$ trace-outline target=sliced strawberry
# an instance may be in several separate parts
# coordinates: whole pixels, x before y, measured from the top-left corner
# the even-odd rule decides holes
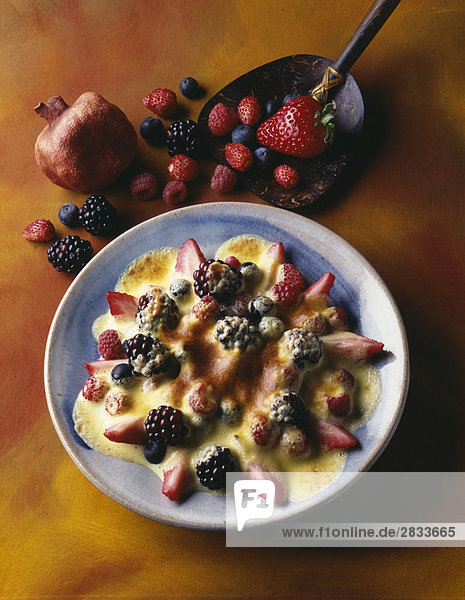
[[[110,309],[110,313],[114,316],[126,316],[134,318],[137,311],[138,299],[131,295],[124,293],[109,291],[107,293],[107,299]]]
[[[353,447],[358,444],[358,440],[348,431],[343,427],[326,419],[313,415],[313,427],[318,443],[325,449],[329,450]]]
[[[323,342],[324,350],[336,356],[348,359],[352,361],[362,361],[379,352],[383,349],[384,344],[374,340],[354,333],[341,331],[323,336],[319,339]]]
[[[278,269],[286,260],[286,254],[282,242],[277,242],[268,248],[265,255],[267,263],[266,270],[261,284],[265,290],[275,282],[279,280],[278,275]]]
[[[200,263],[204,262],[206,260],[197,243],[194,239],[190,238],[182,245],[178,254],[175,266],[175,271],[192,279],[193,272],[198,269]]]
[[[286,259],[286,255],[285,251],[284,246],[281,242],[277,242],[268,248],[266,255],[272,259],[274,263],[279,264],[283,264]]]
[[[120,421],[109,427],[103,432],[104,436],[111,441],[121,443],[140,445],[138,444],[145,444],[147,440],[146,430],[144,425],[145,417],[132,417]]]
[[[127,362],[127,359],[117,359],[115,360],[101,360],[93,361],[88,363],[84,363],[84,367],[90,376],[93,376],[99,372],[112,370],[116,365]]]
[[[283,502],[287,494],[285,486],[282,480],[273,474],[261,463],[257,462],[250,464],[247,470],[247,479],[252,480],[269,480],[274,482],[275,486],[275,503]]]
[[[304,298],[328,297],[335,280],[335,276],[330,272],[326,272],[320,279],[309,287],[304,293]]]
[[[164,478],[162,488],[162,493],[173,501],[178,501],[191,486],[192,483],[190,471],[186,462],[182,461],[170,469],[164,471]]]

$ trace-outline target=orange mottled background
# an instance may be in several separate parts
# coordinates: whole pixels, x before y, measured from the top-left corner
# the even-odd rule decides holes
[[[96,91],[123,109],[135,127],[149,114],[140,100],[156,86],[176,89],[182,76],[194,75],[206,88],[206,98],[193,102],[182,100],[186,117],[196,118],[204,100],[237,76],[268,61],[295,53],[309,53],[336,58],[369,7],[371,0],[267,0],[170,0],[3,0],[0,4],[0,282],[1,368],[0,453],[2,482],[0,520],[0,599],[158,599],[171,598],[452,599],[465,598],[462,548],[318,550],[226,549],[224,534],[184,530],[152,522],[120,506],[94,487],[79,471],[61,445],[49,418],[43,387],[43,358],[47,334],[54,312],[73,277],[54,271],[46,260],[46,245],[24,241],[21,236],[22,227],[37,218],[51,218],[61,236],[71,232],[57,220],[58,208],[67,201],[81,205],[86,196],[55,187],[37,168],[33,153],[35,138],[44,126],[32,107],[58,93],[71,103],[84,91]],[[321,203],[299,212],[343,236],[372,262],[395,296],[405,321],[412,359],[411,387],[404,416],[392,442],[376,466],[377,470],[464,470],[465,245],[464,241],[465,89],[464,50],[465,6],[462,0],[404,0],[352,70],[366,100],[366,127],[354,166]],[[169,209],[160,198],[144,204],[131,200],[124,177],[106,193],[124,217],[126,228]],[[140,141],[136,165],[150,167],[164,183],[168,156]],[[208,184],[214,165],[206,162],[201,180],[192,187],[191,204],[219,200]],[[251,193],[241,190],[227,196],[233,200],[263,203]],[[96,252],[109,240],[95,237],[93,242]]]

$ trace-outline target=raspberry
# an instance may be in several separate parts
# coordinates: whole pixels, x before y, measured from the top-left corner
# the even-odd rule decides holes
[[[157,181],[155,177],[152,173],[148,172],[144,172],[135,176],[130,182],[130,190],[132,197],[139,200],[144,201],[152,199],[155,195],[157,190]]]
[[[345,416],[349,413],[351,404],[350,395],[346,392],[345,392],[336,396],[326,396],[325,399],[329,409],[335,416],[341,417]]]
[[[116,222],[117,212],[110,202],[102,195],[91,195],[84,203],[79,212],[79,219],[81,224],[85,230],[93,235],[100,235],[106,233],[112,229]]]
[[[292,304],[294,302],[301,296],[301,290],[299,287],[292,284],[281,281],[271,287],[271,292],[277,304],[286,305]]]
[[[300,180],[298,172],[293,168],[288,165],[279,165],[274,171],[274,176],[277,183],[287,189],[292,189],[296,187]]]
[[[222,261],[211,259],[202,262],[197,270],[193,272],[194,284],[194,291],[200,297],[207,295],[211,295],[220,301],[233,296],[239,291],[242,285],[242,275],[229,265]]]
[[[219,193],[225,193],[229,192],[233,190],[237,183],[237,175],[230,169],[224,165],[217,165],[211,180],[211,189]]]
[[[236,462],[232,453],[229,448],[217,445],[211,445],[202,450],[198,456],[198,460],[195,467],[197,476],[201,484],[211,490],[217,490],[225,488],[226,484],[226,473],[236,471]]]
[[[162,194],[163,199],[167,204],[172,205],[178,205],[182,204],[185,200],[188,194],[188,189],[186,185],[180,181],[170,181],[165,187]]]
[[[26,226],[22,232],[23,238],[29,241],[36,241],[40,242],[45,241],[49,241],[55,237],[55,229],[53,225],[50,220],[44,219],[38,219]]]
[[[212,387],[204,382],[200,382],[193,388],[188,397],[188,401],[189,405],[194,412],[202,414],[212,414],[218,407],[218,402],[213,396],[212,391]]]
[[[106,382],[96,377],[91,377],[86,380],[82,392],[84,397],[88,400],[93,402],[97,402],[103,399],[108,390],[108,386]]]
[[[270,411],[270,418],[277,423],[298,425],[302,423],[307,409],[299,396],[293,392],[287,392],[278,398],[271,404]]]
[[[188,431],[187,427],[184,423],[183,414],[181,410],[165,405],[161,405],[157,408],[150,410],[145,421],[145,428],[149,439],[167,445],[176,445],[187,435]]]
[[[259,102],[256,97],[251,96],[247,96],[241,100],[238,106],[238,115],[241,122],[246,125],[251,126],[255,125],[260,121],[262,112],[261,107]]]
[[[69,273],[76,273],[81,270],[86,263],[90,260],[93,252],[92,247],[89,241],[83,240],[78,236],[65,236],[48,248],[48,260],[57,271],[65,271]]]
[[[308,455],[310,450],[307,438],[303,430],[296,427],[286,427],[281,437],[280,442],[281,449],[289,456],[293,458],[300,458]]]
[[[253,419],[251,426],[251,435],[256,444],[263,447],[270,447],[274,445],[279,435],[279,428],[276,423],[267,418],[266,415],[260,414]]]
[[[136,318],[139,328],[142,332],[147,334],[156,333],[158,330],[175,328],[179,319],[179,311],[175,301],[159,287],[152,287],[150,293],[144,295],[140,297],[137,310]]]
[[[325,312],[326,319],[330,326],[335,329],[341,330],[345,330],[347,327],[347,315],[345,311],[342,307],[329,307]]]
[[[201,298],[199,302],[195,304],[192,308],[192,314],[201,322],[205,322],[215,320],[220,316],[220,306],[217,300],[210,295],[206,295]]]
[[[125,412],[129,407],[130,403],[130,399],[128,395],[124,393],[119,391],[115,391],[108,395],[105,401],[105,409],[109,414],[113,416],[118,415]]]
[[[301,384],[301,374],[297,367],[293,365],[289,365],[281,369],[280,377],[281,388],[290,391],[298,392]]]
[[[173,123],[168,127],[166,134],[166,139],[169,155],[172,157],[179,154],[182,154],[197,158],[204,154],[204,141],[201,136],[198,124],[192,120],[186,120]]]
[[[223,261],[227,264],[237,270],[238,270],[241,265],[240,261],[235,257],[233,256],[229,256]]]
[[[236,315],[240,317],[250,316],[249,311],[250,297],[246,295],[239,295],[234,298],[228,308],[231,312],[232,316]]]
[[[247,318],[235,316],[227,316],[217,321],[214,332],[214,336],[226,350],[235,350],[244,351],[253,348],[260,339],[260,335],[258,330]]]
[[[169,177],[172,180],[179,181],[186,183],[193,181],[198,176],[200,168],[198,163],[192,158],[182,154],[178,154],[171,159],[167,168]]]
[[[175,93],[171,90],[164,88],[159,88],[154,90],[143,99],[143,104],[152,112],[158,116],[163,117],[170,117],[175,111],[177,107],[177,98]]]
[[[104,331],[99,335],[98,342],[98,351],[101,357],[106,360],[110,360],[122,358],[126,358],[122,350],[122,344],[118,332],[114,330],[109,329]]]
[[[302,328],[294,328],[296,329],[287,330],[284,335],[284,340],[287,346],[290,358],[300,370],[311,364],[317,364],[321,358],[322,354],[322,345],[319,339],[309,330]]]
[[[303,291],[305,288],[305,283],[302,275],[298,269],[293,265],[289,263],[285,263],[280,267],[278,275],[279,280],[289,284],[295,285]]]
[[[172,364],[172,355],[164,344],[154,337],[149,337],[142,334],[137,335],[124,341],[123,344],[123,350],[135,372],[140,374],[146,377],[150,377],[168,371]]]
[[[239,117],[233,109],[226,107],[223,103],[219,103],[214,106],[209,115],[208,122],[208,126],[212,134],[218,136],[223,136],[228,134],[232,131],[239,121]]]
[[[225,147],[225,158],[231,167],[241,172],[249,170],[253,163],[253,155],[249,148],[242,144],[238,143],[228,143]]]

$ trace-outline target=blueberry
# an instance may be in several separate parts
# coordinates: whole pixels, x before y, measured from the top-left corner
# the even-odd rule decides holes
[[[265,171],[270,170],[274,165],[274,157],[273,153],[270,149],[263,147],[258,147],[254,152],[254,156],[255,164],[260,170]]]
[[[275,307],[274,303],[272,299],[266,296],[256,296],[250,303],[249,309],[253,317],[260,319],[265,316],[272,316],[274,312]]]
[[[190,281],[183,279],[176,279],[170,284],[169,291],[170,295],[175,299],[181,298],[186,295],[189,291],[191,287]]]
[[[166,451],[166,445],[162,443],[159,443],[154,440],[150,440],[147,445],[144,449],[144,455],[148,462],[152,464],[157,464],[163,461]]]
[[[79,208],[75,205],[71,203],[67,203],[62,206],[59,210],[58,217],[61,222],[65,225],[71,227],[77,227],[80,225],[79,218]]]
[[[300,96],[302,94],[294,93],[290,93],[285,96],[282,103],[283,106],[293,99]]]
[[[200,87],[198,83],[194,78],[190,77],[186,77],[182,79],[179,85],[179,89],[184,96],[188,98],[193,99],[198,98],[201,92]]]
[[[268,118],[275,114],[281,107],[282,106],[280,102],[276,99],[270,99],[272,100],[268,100],[265,104],[264,110],[264,114],[265,118]]]
[[[239,272],[241,273],[245,285],[250,287],[258,283],[262,276],[262,274],[259,268],[255,263],[251,262],[243,262],[239,268]]]
[[[255,147],[256,143],[256,137],[254,129],[251,127],[243,124],[239,124],[241,125],[236,126],[231,133],[231,139],[233,143],[240,143],[248,147]]]
[[[126,363],[122,363],[117,365],[112,369],[111,373],[111,377],[112,381],[118,385],[126,386],[130,383],[133,373],[133,368],[130,364]]]
[[[164,127],[162,122],[159,118],[155,117],[148,117],[142,121],[139,131],[141,136],[145,140],[150,144],[156,146],[160,146],[164,144],[166,140],[165,132]]]

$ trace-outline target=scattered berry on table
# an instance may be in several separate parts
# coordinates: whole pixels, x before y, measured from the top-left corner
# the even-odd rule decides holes
[[[273,401],[270,407],[270,418],[278,423],[285,424],[293,424],[298,425],[302,423],[304,419],[307,410],[301,398],[295,392],[287,392]]]
[[[213,394],[213,389],[211,385],[209,385],[202,381],[195,385],[193,389],[190,392],[188,398],[188,402],[191,409],[196,413],[209,415],[215,412],[218,407],[218,402]]]
[[[292,100],[300,96],[300,94],[293,92],[295,93],[291,93],[287,94],[283,99],[282,104],[283,107],[285,105]]]
[[[188,280],[181,278],[172,281],[169,288],[169,294],[176,300],[181,299],[187,296],[191,288],[191,284]]]
[[[179,181],[171,181],[164,187],[162,195],[163,199],[168,205],[172,205],[174,206],[182,204],[186,200],[188,193],[188,188],[183,182]]]
[[[286,427],[280,439],[280,446],[284,453],[293,458],[298,458],[308,456],[310,449],[306,435],[304,431],[297,427]]]
[[[303,291],[305,288],[305,283],[302,275],[298,269],[293,265],[289,263],[285,263],[280,266],[278,273],[279,280],[296,286]]]
[[[346,392],[344,392],[335,396],[329,395],[326,396],[325,399],[329,409],[335,416],[342,417],[346,416],[349,413],[351,405],[351,400],[349,394]]]
[[[118,332],[112,329],[108,329],[101,332],[98,338],[98,351],[101,357],[106,360],[110,360],[124,358],[125,356],[122,350],[122,344]]]
[[[256,264],[252,262],[243,262],[238,269],[241,274],[243,278],[244,286],[247,287],[252,287],[257,284],[260,280],[262,276],[262,272]]]
[[[242,418],[242,409],[240,404],[230,399],[223,399],[220,404],[219,410],[221,418],[225,421],[225,423],[232,426],[238,423]]]
[[[59,221],[66,226],[73,228],[80,226],[79,215],[79,208],[74,204],[70,203],[66,203],[60,207],[58,214]]]
[[[244,124],[240,124],[235,127],[231,133],[231,139],[233,143],[240,143],[246,146],[251,148],[255,147],[257,143],[255,130],[250,126]]]
[[[136,318],[139,328],[143,333],[150,334],[155,333],[162,329],[173,329],[177,325],[179,318],[179,310],[174,300],[159,287],[152,287],[150,292],[141,296],[138,303]]]
[[[347,315],[345,311],[342,307],[338,306],[333,306],[328,308],[325,312],[325,317],[328,323],[332,328],[340,330],[345,330],[347,327]]]
[[[226,193],[232,191],[235,187],[237,183],[237,177],[236,173],[226,166],[218,164],[215,170],[211,180],[211,189],[219,193]]]
[[[235,269],[238,270],[241,264],[239,260],[234,256],[230,256],[226,258],[225,258],[224,262]]]
[[[133,375],[134,371],[131,365],[127,363],[120,363],[113,368],[111,372],[111,378],[114,383],[119,386],[124,387],[128,387],[132,383],[133,379]]]
[[[150,144],[154,146],[162,146],[166,140],[165,131],[163,123],[159,118],[155,117],[146,117],[141,123],[139,130],[141,137]]]
[[[222,261],[211,259],[201,263],[198,268],[193,274],[194,281],[194,291],[200,297],[210,295],[220,301],[232,296],[238,292],[242,285],[242,275],[234,268]]]
[[[275,443],[279,435],[279,428],[275,421],[270,420],[265,414],[259,414],[253,418],[250,429],[252,438],[257,445],[263,447],[272,447]]]
[[[154,90],[143,99],[143,104],[152,112],[158,116],[166,118],[172,116],[177,107],[177,98],[175,93],[171,90],[164,88],[159,88]]]
[[[232,453],[229,448],[217,445],[210,445],[198,453],[198,460],[195,467],[197,476],[201,484],[211,490],[217,490],[225,488],[226,484],[226,473],[237,471],[236,462]]]
[[[182,95],[190,99],[194,99],[198,98],[201,94],[201,89],[196,79],[192,77],[188,76],[189,77],[184,77],[181,81],[179,85],[179,89]]]
[[[130,398],[127,394],[117,390],[109,393],[105,400],[105,409],[110,415],[115,416],[123,413],[129,409],[130,403]]]
[[[297,286],[293,284],[281,281],[271,287],[271,294],[277,304],[284,305],[289,305],[296,301],[301,295],[301,289]]]
[[[107,383],[103,380],[99,378],[93,376],[88,378],[84,384],[82,393],[84,397],[88,400],[93,402],[97,402],[103,399],[109,388]]]
[[[220,306],[218,302],[215,298],[210,295],[204,295],[192,308],[192,313],[198,321],[203,322],[213,321],[218,319],[220,315]]]
[[[154,440],[150,440],[147,444],[144,449],[144,455],[147,461],[152,464],[158,464],[162,462],[165,456],[167,447],[165,443],[160,443]]]
[[[179,181],[186,183],[193,181],[198,175],[200,170],[199,163],[191,157],[181,154],[179,154],[172,157],[167,168],[169,177],[172,180]]]
[[[257,98],[253,96],[247,96],[242,99],[239,104],[237,110],[240,121],[244,124],[250,126],[256,125],[260,120],[262,115],[261,106]]]
[[[260,146],[254,150],[254,157],[255,163],[260,170],[265,171],[269,171],[274,167],[275,163],[275,157],[273,153],[270,149]]]
[[[149,439],[167,445],[176,445],[187,435],[188,429],[184,421],[184,416],[181,410],[165,405],[160,406],[151,410],[150,411],[145,421],[145,427]]]
[[[265,103],[264,110],[264,115],[265,119],[270,117],[273,115],[281,108],[282,104],[279,100],[275,99],[270,99]]]
[[[149,172],[143,172],[132,178],[130,182],[130,191],[133,198],[138,200],[145,201],[152,199],[156,194],[158,185],[155,176]]]
[[[253,163],[253,155],[250,149],[244,145],[239,143],[228,143],[225,147],[225,159],[231,167],[241,172],[245,172],[250,169]]]
[[[260,335],[257,327],[250,322],[247,318],[235,316],[227,316],[217,321],[214,332],[214,336],[226,350],[234,350],[245,351],[254,347],[260,339]]]
[[[135,372],[146,377],[151,377],[168,371],[172,365],[172,355],[166,346],[157,338],[143,335],[144,334],[137,334],[133,337],[128,339],[123,342],[123,350]]]
[[[289,330],[284,333],[284,340],[288,350],[290,359],[296,364],[299,369],[305,368],[306,366],[316,364],[320,361],[322,354],[322,345],[319,339],[309,330],[302,328],[297,328]]]
[[[214,106],[209,115],[208,122],[208,126],[212,134],[218,136],[223,136],[229,134],[239,122],[239,118],[236,112],[232,109],[227,107],[221,103],[219,103]]]
[[[109,232],[114,226],[116,222],[117,214],[116,210],[110,202],[102,195],[91,195],[84,203],[79,212],[79,220],[87,232],[93,235],[100,235]]]
[[[186,120],[173,123],[168,127],[166,134],[166,139],[169,155],[172,157],[176,155],[181,154],[197,158],[203,155],[205,151],[204,142],[198,124],[192,120]]]
[[[65,236],[48,248],[48,260],[56,270],[71,273],[76,273],[82,269],[92,256],[93,250],[90,242],[86,240],[82,240],[79,236]]]
[[[264,295],[260,295],[252,299],[250,303],[249,309],[252,316],[253,317],[258,320],[265,316],[272,316],[275,311],[275,304],[272,299]]]
[[[274,341],[279,339],[283,333],[285,329],[284,323],[280,319],[276,317],[265,316],[259,321],[258,328],[260,333],[263,338],[267,340]]]
[[[38,219],[26,226],[22,232],[23,238],[29,241],[36,241],[41,242],[48,241],[52,240],[55,236],[55,229],[53,225],[50,220],[44,219]]]
[[[296,187],[300,180],[297,170],[292,167],[288,165],[281,165],[276,167],[274,171],[274,177],[277,183],[283,187],[287,189],[292,189]]]

